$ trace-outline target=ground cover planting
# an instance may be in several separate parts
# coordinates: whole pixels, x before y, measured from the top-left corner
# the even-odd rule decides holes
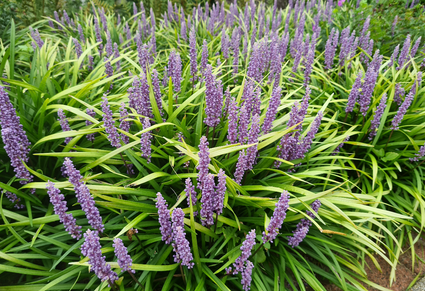
[[[369,256],[377,269],[381,268],[375,257],[382,257],[391,267],[390,281],[394,283],[399,256],[410,251],[415,265],[415,242],[420,239],[424,223],[425,97],[422,81],[425,58],[424,42],[414,30],[402,37],[399,22],[413,16],[420,24],[420,5],[414,0],[391,25],[372,26],[379,14],[387,10],[380,4],[357,1],[292,1],[283,9],[252,0],[241,6],[235,2],[205,3],[187,10],[171,1],[162,15],[135,2],[130,17],[121,16],[90,3],[76,14],[60,10],[22,30],[12,22],[0,42],[0,189],[0,290],[326,290],[330,283],[344,290],[366,290],[366,286],[389,291],[369,280],[364,259]],[[395,33],[395,41],[390,44],[377,39],[384,28]]]

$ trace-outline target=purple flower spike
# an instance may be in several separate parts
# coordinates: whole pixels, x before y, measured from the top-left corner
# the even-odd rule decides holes
[[[206,226],[210,226],[214,224],[213,216],[214,206],[215,191],[214,188],[215,186],[214,177],[212,174],[208,174],[205,178],[202,184],[201,209],[200,213],[202,218],[202,225]]]
[[[423,146],[421,146],[420,150],[416,153],[414,158],[410,158],[408,159],[412,162],[417,161],[425,156],[425,145]]]
[[[74,166],[72,162],[69,158],[65,158],[64,164],[65,170],[64,172],[68,177],[70,183],[73,184],[77,199],[78,203],[80,203],[82,209],[85,213],[89,223],[93,228],[103,233],[104,227],[99,211],[95,205],[94,197],[91,197],[90,192],[86,185],[81,181],[83,177],[82,177],[80,173]]]
[[[347,142],[350,138],[350,136],[347,136],[342,143],[339,144],[331,154],[333,156],[334,156],[338,153],[339,153],[342,147],[344,146],[345,142]]]
[[[247,156],[245,150],[241,150],[239,153],[239,156],[234,175],[235,179],[235,182],[240,185],[245,172],[247,169]]]
[[[110,265],[106,263],[105,256],[102,256],[101,247],[99,240],[98,231],[91,231],[89,228],[84,235],[85,240],[81,248],[81,253],[89,258],[89,263],[91,266],[90,271],[94,271],[97,276],[102,282],[107,281],[109,286],[114,283],[118,279],[118,275],[113,271],[111,269]]]
[[[205,95],[206,107],[205,109],[206,117],[204,120],[205,124],[211,127],[216,127],[220,123],[220,119],[222,111],[223,103],[223,93],[221,81],[217,81],[215,77],[212,73],[212,66],[208,64],[204,72],[205,84],[206,88]]]
[[[302,141],[298,149],[298,153],[295,158],[299,158],[303,159],[310,148],[312,144],[312,142],[319,129],[323,115],[323,114],[320,110],[317,114],[316,118],[314,120],[310,130]]]
[[[400,70],[404,65],[408,57],[410,46],[411,38],[410,34],[408,34],[405,41],[403,45],[403,47],[398,60],[399,67],[397,67],[397,70]]]
[[[107,98],[105,94],[102,98],[101,107],[104,114],[103,113],[102,120],[103,118],[105,130],[108,135],[108,139],[113,147],[119,148],[121,145],[119,140],[119,136],[116,128],[114,125],[113,115],[112,111],[109,106]]]
[[[394,63],[396,59],[397,61],[398,53],[399,55],[400,44],[398,44],[395,48],[392,55],[390,60],[389,67],[391,67]]]
[[[59,216],[60,222],[64,224],[66,230],[73,238],[77,240],[81,238],[81,226],[76,226],[76,220],[72,214],[67,214],[66,211],[68,210],[65,199],[64,195],[60,194],[60,190],[56,188],[54,183],[48,181],[46,185],[47,191],[50,198],[50,201],[53,205],[55,214]]]
[[[190,205],[190,197],[192,201],[192,205],[195,206],[197,201],[197,197],[195,189],[190,178],[187,178],[185,181],[185,190],[187,197],[187,202],[189,207]],[[196,211],[196,215],[194,211],[194,214],[196,217],[197,213]]]
[[[414,92],[411,91],[406,97],[404,101],[400,107],[395,117],[393,118],[392,123],[391,129],[393,130],[397,130],[399,129],[399,125],[401,122],[403,118],[414,98]]]
[[[276,204],[276,207],[270,220],[270,222],[266,229],[266,232],[263,232],[263,243],[270,242],[268,241],[273,242],[273,241],[277,236],[285,218],[286,218],[286,211],[288,210],[289,206],[289,200],[290,196],[288,192],[289,191],[283,191],[279,200]]]
[[[24,209],[25,207],[25,205],[23,204],[21,204],[21,199],[17,197],[18,196],[14,193],[7,191],[6,190],[5,195],[10,201],[10,202],[14,204],[14,208],[19,209]],[[2,190],[0,187],[0,191]]]
[[[214,211],[216,212],[217,216],[221,214],[223,209],[223,205],[225,196],[226,186],[226,178],[224,170],[220,169],[218,175],[218,183],[216,191],[216,196],[214,200]]]
[[[252,117],[252,121],[250,129],[248,135],[248,144],[254,144],[258,143],[258,139],[260,131],[260,119],[258,114],[257,114]],[[255,166],[256,162],[256,161],[258,149],[257,150],[258,145],[250,146],[247,150],[247,164],[246,166],[247,170],[252,170],[254,164]]]
[[[270,131],[272,127],[272,123],[275,119],[278,107],[280,105],[281,101],[281,87],[274,87],[273,90],[269,104],[263,124],[262,129],[263,133],[266,134]]]
[[[311,227],[312,223],[310,220],[305,218],[306,219],[301,219],[300,223],[297,224],[297,227],[295,231],[293,231],[294,236],[288,238],[288,245],[292,246],[294,248],[298,246],[303,240],[306,236],[309,231],[310,226]],[[317,213],[322,203],[318,200],[316,200],[311,204],[311,208]],[[309,211],[306,211],[307,215],[308,215],[313,219],[315,218],[315,214]]]
[[[232,97],[230,102],[229,111],[228,138],[230,144],[234,144],[237,143],[237,127],[238,117],[237,115],[238,107],[234,97]]]
[[[222,32],[221,44],[221,48],[223,55],[224,58],[227,59],[229,58],[229,38],[226,32],[226,30],[224,26]]]
[[[141,145],[142,157],[146,158],[147,159],[147,163],[150,163],[151,159],[151,151],[152,135],[150,131],[148,131],[141,134]],[[151,127],[150,121],[148,117],[145,117],[143,124],[143,128],[144,130],[150,127]]]
[[[101,51],[103,50],[103,42],[100,31],[99,22],[97,17],[95,15],[94,19],[95,31],[96,42],[100,42],[99,47],[99,55],[101,55]]]
[[[179,92],[181,90],[181,86],[182,76],[181,77],[182,71],[182,67],[180,55],[174,50],[173,50],[170,55],[168,65],[168,73],[172,80],[173,84],[173,88],[175,93]]]
[[[62,109],[59,109],[58,112],[59,119],[61,127],[63,131],[71,131],[71,129],[69,125],[68,121]],[[68,144],[72,139],[72,137],[69,137],[65,138],[65,144]]]
[[[242,244],[241,248],[240,248],[242,252],[240,256],[238,257],[233,265],[234,269],[233,274],[237,274],[244,271],[246,263],[247,263],[248,259],[251,255],[251,251],[252,249],[255,245],[255,230],[253,229],[246,235],[246,239],[245,240]]]
[[[119,118],[120,123],[119,128],[124,131],[127,132],[129,132],[130,128],[130,122],[125,120],[128,116],[129,113],[125,107],[125,103],[123,102],[121,103],[120,112],[120,120]],[[129,141],[129,137],[126,135],[122,133],[120,135],[121,137],[121,139],[126,145]]]
[[[23,128],[22,124],[20,124],[20,117],[18,117],[14,108],[4,87],[0,85],[0,124],[2,129],[1,132],[2,138],[4,145],[4,149],[9,157],[13,168],[17,178],[22,179],[21,184],[26,184],[32,181],[33,177],[26,168],[23,163],[29,161],[28,155],[30,150],[30,143]]]
[[[325,69],[329,70],[330,68],[331,70],[332,66],[336,50],[336,46],[333,45],[334,40],[334,36],[335,34],[337,38],[338,36],[338,30],[335,31],[335,28],[333,28],[326,43],[325,48]]]
[[[376,134],[376,131],[378,128],[380,124],[381,118],[384,112],[386,105],[387,97],[386,92],[382,97],[377,109],[375,112],[374,118],[371,123],[370,133],[369,138],[371,141]]]
[[[241,283],[243,286],[243,290],[248,291],[250,290],[250,287],[252,279],[252,271],[254,267],[253,263],[251,261],[247,260],[245,269],[243,270],[241,274],[242,276]]]
[[[112,57],[113,52],[112,41],[111,36],[109,30],[107,32],[107,42],[105,46],[106,57],[107,55],[108,59],[111,55]]]
[[[347,105],[345,111],[347,113],[352,112],[353,110],[357,100],[360,94],[360,91],[359,91],[362,85],[361,81],[363,76],[363,72],[359,72],[355,81],[350,92],[348,99]]]
[[[193,268],[194,264],[195,263],[191,262],[193,260],[193,256],[190,250],[189,242],[186,238],[185,235],[184,228],[183,228],[179,226],[174,230],[174,241],[172,244],[175,254],[176,255],[173,255],[175,263],[180,263],[185,266],[189,268]]]
[[[401,96],[403,96],[405,95],[405,91],[404,88],[402,88],[400,83],[398,83],[395,85],[394,102],[396,102],[399,107],[403,101],[402,102]]]
[[[192,28],[190,32],[189,38],[190,54],[190,58],[191,74],[193,78],[193,81],[195,81],[198,68],[197,67],[197,60],[196,41],[196,34],[194,28]]]
[[[160,86],[158,77],[158,73],[156,69],[153,69],[152,72],[152,84],[154,95],[157,105],[159,111],[161,116],[163,115],[163,110],[161,94]]]
[[[122,271],[128,271],[134,273],[136,271],[131,268],[132,264],[132,260],[130,256],[128,253],[127,249],[120,238],[115,238],[113,241],[114,252],[118,260],[118,264],[120,267]]]
[[[105,58],[104,60],[105,66],[105,74],[106,74],[108,78],[113,76],[114,70],[113,72],[113,68],[109,60],[110,59]],[[112,89],[113,87],[112,81],[111,80],[111,84],[109,89]]]
[[[92,109],[87,108],[86,111],[86,113],[92,117],[95,117],[96,114],[94,110]],[[95,134],[93,133],[94,134],[90,134],[86,135],[86,138],[93,143],[95,138]],[[88,126],[92,124],[92,122],[87,120],[85,122],[86,126]]]
[[[201,190],[203,190],[203,185],[202,185],[205,180],[207,176],[209,171],[208,168],[209,162],[210,164],[209,150],[208,146],[209,144],[206,137],[202,136],[200,140],[198,156],[199,158],[199,163],[197,167],[198,173],[197,181],[198,183],[197,188]]]
[[[208,63],[208,49],[207,42],[204,38],[202,48],[202,50],[201,60],[200,67],[202,73],[206,68]]]
[[[83,53],[82,48],[80,44],[76,38],[73,38],[73,42],[75,47],[75,51],[78,59],[79,57],[80,59],[80,57],[82,54]]]
[[[168,205],[164,198],[162,196],[160,192],[158,192],[156,201],[157,201],[155,205],[158,210],[159,219],[161,235],[162,235],[162,239],[166,244],[170,244],[172,241],[173,236],[172,233],[172,227],[170,219],[170,214],[168,209]]]
[[[241,109],[240,111],[239,120],[239,125],[238,129],[239,133],[239,143],[244,144],[246,143],[246,138],[248,134],[249,117],[249,113],[248,113],[246,108],[244,104]]]

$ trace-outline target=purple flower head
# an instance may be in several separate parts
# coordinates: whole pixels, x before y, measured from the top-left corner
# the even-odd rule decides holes
[[[196,41],[196,37],[195,30],[192,28],[190,32],[189,39],[190,53],[190,57],[191,75],[193,76],[193,80],[195,80],[195,77],[198,69],[197,66],[197,58]]]
[[[380,102],[375,112],[374,118],[371,123],[370,133],[369,136],[369,140],[372,140],[375,135],[376,135],[376,131],[378,128],[380,124],[381,118],[384,112],[386,105],[387,97],[386,92],[382,97]]]
[[[64,195],[60,194],[60,190],[56,188],[54,183],[48,181],[46,185],[47,192],[50,198],[50,201],[53,205],[55,214],[59,216],[60,222],[64,224],[66,231],[75,239],[80,239],[81,235],[81,226],[76,226],[76,220],[72,214],[67,214],[66,211],[68,210],[65,199]]]
[[[236,165],[236,169],[234,174],[235,180],[236,183],[240,185],[245,172],[247,169],[247,156],[245,151],[244,149],[239,152],[239,154],[238,161]]]
[[[412,162],[417,161],[425,156],[425,144],[423,147],[422,145],[420,149],[419,149],[418,153],[416,153],[414,158],[410,158],[408,159]]]
[[[133,2],[133,16],[137,14],[138,12],[136,4]]]
[[[130,121],[127,121],[124,119],[128,118],[128,114],[129,114],[126,108],[125,107],[125,103],[123,102],[121,103],[120,112],[120,120],[119,118],[120,123],[119,128],[122,130],[126,132],[129,132],[130,128]],[[122,140],[124,144],[127,144],[129,141],[129,137],[126,135],[122,133],[120,135]]]
[[[38,47],[40,48],[44,45],[44,41],[41,38],[39,33],[37,29],[34,30],[30,27],[29,26],[31,36],[35,42]]]
[[[20,123],[20,117],[18,117],[14,108],[4,87],[0,85],[0,118],[1,134],[4,145],[4,149],[11,160],[11,164],[18,179],[24,179],[19,183],[26,184],[32,181],[33,177],[22,163],[30,161],[28,157],[30,144],[22,125]]]
[[[62,109],[59,109],[58,112],[59,119],[61,127],[63,131],[71,131],[71,129],[69,125],[68,121]],[[72,139],[72,137],[69,137],[65,138],[65,144],[68,144]]]
[[[221,48],[223,55],[224,58],[227,59],[229,58],[229,38],[226,32],[225,26],[224,28],[223,26],[221,41]]]
[[[404,102],[402,104],[399,108],[396,115],[395,116],[392,121],[392,124],[391,129],[393,130],[397,130],[399,129],[399,125],[401,122],[408,109],[414,98],[414,92],[411,91],[405,98]]]
[[[297,224],[297,227],[295,231],[293,231],[294,236],[288,238],[288,245],[292,246],[293,248],[298,246],[303,240],[306,236],[312,223],[309,219],[301,219],[300,223]],[[322,203],[318,200],[316,200],[311,204],[311,208],[317,213]],[[308,215],[313,219],[315,218],[315,214],[309,211],[306,211],[307,215]]]
[[[99,47],[99,55],[101,55],[101,52],[103,48],[103,41],[101,35],[98,19],[95,15],[94,18],[95,32],[96,42],[100,42]]]
[[[410,55],[413,59],[414,58],[419,47],[421,40],[421,36],[419,36],[419,37],[414,44],[411,50]]]
[[[238,111],[238,107],[234,97],[232,97],[229,108],[229,116],[228,121],[229,119],[228,130],[228,139],[230,144],[234,144],[237,143],[237,129],[238,123],[237,125],[238,120],[237,111]]]
[[[207,42],[205,39],[203,40],[202,51],[200,67],[201,72],[202,72],[207,68],[208,60],[208,49]]]
[[[398,56],[400,45],[399,43],[395,48],[392,55],[390,60],[389,67],[391,67],[394,63]]]
[[[199,158],[199,163],[197,167],[198,173],[197,181],[198,183],[197,188],[201,190],[203,189],[203,185],[202,185],[206,178],[208,174],[208,166],[210,162],[208,143],[206,136],[202,136],[200,140],[198,156]]]
[[[158,75],[158,73],[156,69],[154,69],[153,68],[151,78],[152,76],[152,84],[154,95],[156,102],[157,106],[161,116],[163,115],[163,111],[161,94],[160,85]]]
[[[114,59],[116,59],[120,57],[120,53],[119,51],[118,44],[116,43],[114,43]],[[120,60],[119,59],[116,63],[116,71],[119,72],[121,68],[120,64]]]
[[[108,284],[114,283],[118,279],[118,275],[113,271],[111,269],[110,265],[106,263],[105,256],[102,256],[101,247],[99,240],[98,231],[91,231],[89,228],[84,235],[85,240],[81,248],[81,253],[89,258],[89,263],[91,266],[90,271],[94,271],[98,278],[103,282],[108,280]]]
[[[333,62],[336,50],[335,39],[336,38],[337,39],[338,37],[338,30],[335,30],[335,28],[333,28],[326,43],[325,50],[325,69],[331,69],[332,67]],[[337,45],[337,41],[336,40],[336,43]]]
[[[216,127],[220,123],[220,119],[222,111],[223,103],[223,94],[221,81],[217,81],[215,77],[212,73],[212,66],[208,64],[204,72],[205,83],[206,89],[205,93],[206,95],[205,99],[206,101],[206,107],[205,109],[206,117],[204,120],[205,124],[211,127]]]
[[[52,20],[50,18],[48,21],[49,26],[53,29],[55,29],[55,26]]]
[[[106,95],[105,94],[102,98],[101,106],[103,113],[102,117],[104,124],[105,130],[108,135],[108,139],[113,147],[119,148],[121,145],[119,139],[119,135],[115,126],[114,123],[112,110],[110,109]]]
[[[285,218],[286,218],[286,211],[288,210],[289,206],[289,199],[290,197],[288,191],[283,191],[279,200],[276,204],[275,211],[274,209],[273,215],[270,220],[270,222],[266,229],[266,232],[263,232],[263,243],[270,242],[268,241],[273,242],[273,241],[277,236]]]
[[[258,143],[258,139],[260,131],[260,119],[258,114],[255,114],[252,118],[251,128],[250,129],[248,135],[248,144],[253,144]],[[247,170],[252,170],[254,164],[255,165],[256,164],[257,152],[258,152],[257,145],[253,145],[247,149],[247,164],[246,166]]]
[[[87,108],[86,111],[86,113],[92,117],[95,117],[96,114],[94,110],[92,109]],[[94,134],[90,134],[86,135],[86,138],[93,143],[94,142],[95,134],[93,133]],[[86,126],[88,126],[92,124],[92,122],[87,120],[85,122]]]
[[[364,83],[362,87],[362,92],[359,99],[360,108],[360,112],[361,112],[363,116],[366,116],[370,103],[376,83],[379,72],[376,68],[379,69],[382,58],[376,52],[374,58],[368,68],[365,75],[365,79]]]
[[[416,79],[416,81],[412,86],[409,93],[411,92],[415,95],[417,91],[417,90],[421,88],[422,76],[422,72],[418,72]]]
[[[357,100],[360,95],[360,91],[359,91],[362,85],[361,80],[363,76],[363,72],[359,72],[355,81],[350,92],[348,99],[347,105],[345,111],[347,113],[352,112],[353,110]]]
[[[150,163],[151,159],[151,153],[152,133],[149,131],[145,131],[147,132],[142,133],[141,138],[141,145],[142,157],[146,158],[148,163]],[[145,117],[143,124],[143,129],[145,130],[150,127],[151,127],[150,121],[148,117]]]
[[[315,56],[315,52],[316,40],[313,38],[311,41],[310,47],[308,51],[308,53],[306,57],[305,67],[304,76],[304,86],[307,86],[310,80],[310,75],[312,71]]]
[[[407,59],[409,53],[411,38],[410,34],[408,34],[402,48],[398,61],[399,67],[397,67],[397,70],[400,70],[404,65]]]
[[[172,228],[174,231],[178,227],[184,228],[184,217],[185,215],[182,209],[180,208],[176,208],[172,213]]]
[[[174,50],[173,49],[169,57],[168,68],[168,73],[172,80],[173,84],[173,88],[175,93],[179,92],[181,90],[182,72],[182,65],[181,61],[180,54],[178,53]]]
[[[400,106],[403,101],[402,101],[401,97],[405,95],[405,91],[404,88],[402,88],[400,83],[397,83],[395,86],[394,101],[395,102]]]
[[[80,44],[76,38],[73,38],[73,42],[75,47],[75,51],[78,59],[79,57],[80,59],[80,57],[82,54],[83,53],[82,48]]]
[[[298,153],[296,157],[296,158],[300,158],[303,159],[306,153],[307,153],[311,146],[314,138],[317,133],[320,126],[323,115],[323,114],[320,110],[317,114],[316,118],[314,120],[310,130],[300,144],[298,149]]]
[[[239,143],[244,144],[246,143],[246,138],[248,135],[249,116],[249,112],[247,110],[245,105],[241,108],[239,116],[239,125],[238,129],[239,133]]]
[[[214,207],[215,189],[214,191],[215,186],[214,177],[212,174],[207,174],[207,175],[203,181],[202,184],[201,209],[200,213],[202,218],[202,225],[206,226],[210,226],[214,224],[213,215]]]
[[[113,68],[109,60],[110,59],[105,58],[104,60],[105,66],[105,74],[106,74],[108,78],[113,76],[114,70],[113,72]],[[111,82],[110,89],[114,88],[113,87],[112,80]]]
[[[172,244],[175,254],[173,255],[175,263],[180,263],[185,266],[189,268],[193,268],[194,264],[195,263],[191,262],[193,260],[193,256],[190,250],[189,241],[186,239],[184,230],[185,229],[180,226],[178,226],[174,231],[174,241]]]
[[[264,134],[266,134],[270,131],[272,127],[272,123],[275,119],[278,107],[280,105],[281,101],[281,87],[274,87],[266,114],[266,116],[263,123],[262,130]]]
[[[237,28],[233,31],[231,43],[234,56],[233,59],[233,75],[236,75],[238,71],[239,52],[240,40],[240,34]]]
[[[93,70],[94,62],[94,57],[90,55],[89,54],[88,59],[89,59],[88,70],[91,71]]]
[[[147,45],[142,43],[141,36],[142,35],[138,34],[136,36],[136,42],[138,55],[140,67],[142,68],[143,72],[146,72],[146,68],[148,65],[149,56],[148,49]]]
[[[162,196],[160,192],[158,192],[156,201],[157,201],[155,205],[158,210],[159,219],[161,235],[162,235],[162,241],[165,241],[166,244],[170,244],[172,240],[173,236],[172,231],[172,227],[170,219],[170,214],[168,209],[168,205],[164,198]]]
[[[398,21],[398,15],[396,15],[392,24],[391,31],[392,38],[394,36],[395,28]]]
[[[132,260],[130,256],[128,253],[127,249],[120,238],[115,238],[113,241],[114,252],[118,260],[118,264],[120,267],[122,271],[128,271],[134,273],[136,272],[131,268],[132,264]]]
[[[226,186],[226,178],[224,170],[220,169],[217,176],[218,176],[218,183],[216,189],[214,203],[214,211],[216,212],[217,216],[221,214],[223,209],[223,205],[225,196]]]
[[[247,263],[248,259],[251,255],[251,251],[252,249],[255,245],[255,230],[253,229],[246,235],[246,239],[245,240],[242,244],[241,248],[240,248],[242,252],[240,256],[238,257],[233,265],[234,269],[233,274],[237,274],[244,271],[246,263]]]
[[[107,55],[108,59],[111,55],[112,57],[113,52],[112,41],[111,36],[109,30],[107,32],[107,42],[105,46],[106,57]]]
[[[250,287],[252,279],[252,271],[254,267],[253,263],[251,261],[247,260],[246,262],[246,266],[242,272],[241,273],[242,276],[241,283],[243,286],[243,290],[248,291],[250,290]]]
[[[185,181],[185,190],[187,197],[187,202],[189,207],[190,205],[190,198],[192,201],[192,205],[195,206],[197,201],[197,197],[195,189],[190,178],[187,178]],[[196,211],[196,215],[194,211],[194,214],[196,217],[197,213]]]

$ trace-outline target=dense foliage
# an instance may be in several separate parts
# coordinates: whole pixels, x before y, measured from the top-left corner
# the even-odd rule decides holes
[[[250,290],[323,290],[328,282],[346,290],[364,290],[366,284],[387,291],[368,280],[363,261],[367,255],[379,269],[375,256],[380,256],[392,266],[391,280],[395,280],[395,271],[406,241],[412,245],[420,236],[424,223],[425,202],[423,198],[425,139],[424,93],[421,70],[424,66],[424,48],[419,35],[406,35],[394,51],[373,38],[375,18],[366,13],[362,20],[353,16],[370,9],[365,2],[291,1],[284,10],[252,1],[244,7],[225,3],[186,11],[170,2],[162,19],[143,6],[135,5],[127,18],[94,6],[71,15],[59,14],[19,31],[11,21],[10,38],[0,41],[0,73],[1,178],[0,271],[2,290],[127,290]]]

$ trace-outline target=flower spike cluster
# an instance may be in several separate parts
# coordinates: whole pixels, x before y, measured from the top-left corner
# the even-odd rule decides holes
[[[102,110],[104,114],[103,114],[102,118],[104,122],[104,124],[105,130],[108,135],[108,139],[113,147],[119,148],[121,146],[119,138],[119,135],[115,126],[114,123],[112,110],[110,109],[106,95],[105,94],[102,98],[103,101],[101,103]]]
[[[155,204],[158,211],[160,227],[160,229],[162,237],[162,241],[163,241],[167,244],[171,243],[173,238],[171,221],[170,220],[170,214],[168,209],[168,205],[164,198],[162,196],[160,192],[158,192],[157,195],[156,204]]]
[[[273,242],[273,241],[277,236],[285,218],[286,218],[286,211],[288,210],[289,206],[289,199],[290,197],[288,191],[283,191],[279,200],[276,204],[276,207],[270,220],[270,222],[266,229],[266,232],[263,232],[263,243],[270,242],[268,241]]]
[[[193,268],[194,264],[192,261],[193,260],[193,256],[190,250],[189,241],[186,239],[184,229],[184,213],[181,208],[177,208],[173,211],[172,216],[173,242],[172,244],[175,254],[173,255],[175,263],[180,263],[185,266],[189,268]]]

